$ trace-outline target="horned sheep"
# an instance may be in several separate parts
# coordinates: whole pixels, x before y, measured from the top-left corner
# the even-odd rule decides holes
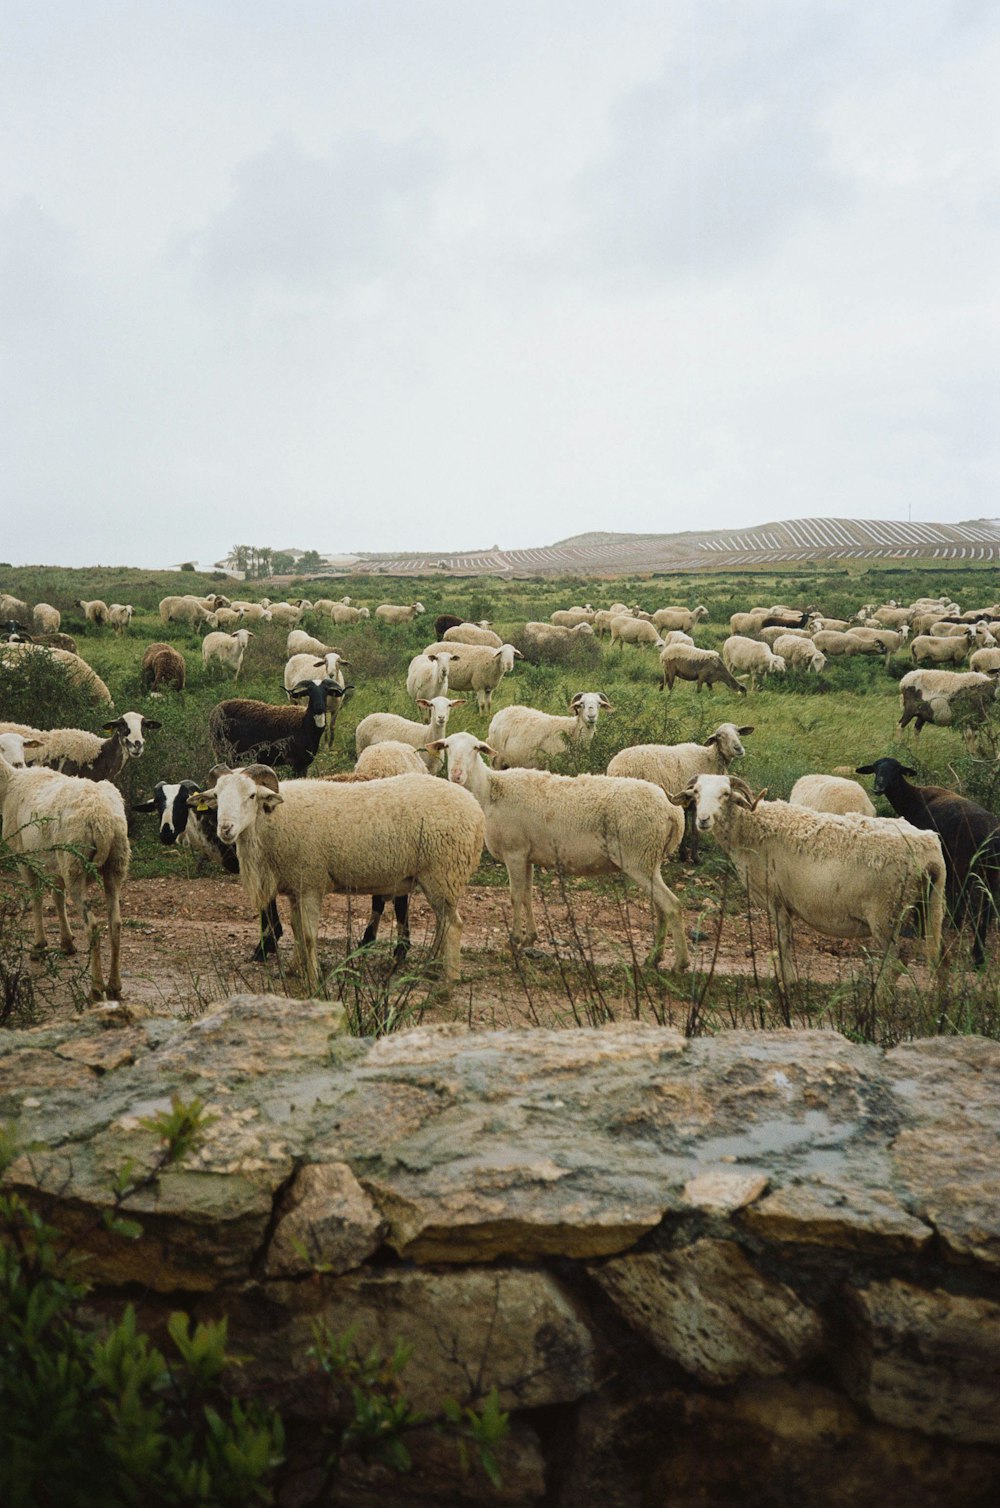
[[[607,774],[648,780],[657,785],[667,794],[681,790],[699,774],[726,773],[734,761],[746,755],[742,739],[755,731],[752,725],[739,727],[728,721],[719,725],[703,744],[689,742],[672,745],[647,744],[625,748],[613,757],[608,766]],[[691,819],[685,822],[685,835],[679,855],[698,863],[698,839],[695,824]]]
[[[257,770],[218,774],[213,788],[191,799],[217,808],[219,838],[236,846],[242,883],[255,910],[264,910],[279,893],[290,896],[298,965],[308,988],[318,981],[318,930],[323,896],[330,891],[397,897],[420,887],[434,911],[437,925],[432,950],[439,953],[446,982],[458,974],[462,923],[458,905],[482,854],[484,816],[468,792],[418,774],[354,783],[314,781],[279,782],[273,772]]]
[[[121,795],[110,782],[83,780],[48,769],[16,770],[0,757],[0,805],[2,833],[26,880],[31,879],[40,865],[51,879],[63,951],[69,955],[76,950],[66,912],[66,895],[81,912],[87,932],[92,1000],[121,998],[120,950],[121,944],[120,893],[128,873],[130,857],[126,815]],[[91,876],[99,877],[105,896],[110,944],[110,957],[106,985],[102,976],[100,929],[92,914],[87,885]],[[35,952],[45,953],[43,902],[40,890],[32,884]]]
[[[297,776],[304,776],[315,758],[327,720],[327,696],[344,697],[351,688],[339,688],[328,677],[318,682],[302,682],[289,693],[292,698],[305,701],[303,706],[278,706],[250,699],[237,698],[218,703],[209,714],[209,735],[217,758],[224,761],[247,756],[266,766],[289,765]]]
[[[594,739],[600,710],[614,711],[605,693],[579,691],[569,702],[572,716],[560,716],[517,704],[506,707],[494,716],[489,726],[487,741],[494,751],[494,769],[513,768],[544,769],[552,758],[558,757],[572,748],[587,748]]]

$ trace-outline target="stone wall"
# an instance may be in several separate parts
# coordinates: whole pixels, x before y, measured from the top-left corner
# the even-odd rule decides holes
[[[389,1349],[401,1338],[414,1348],[404,1380],[418,1405],[497,1386],[512,1419],[499,1492],[459,1475],[453,1447],[431,1434],[417,1445],[418,1468],[406,1479],[359,1469],[344,1481],[340,1502],[370,1505],[546,1504],[556,1508],[862,1504],[993,1505],[1000,1479],[1000,1044],[975,1038],[922,1041],[885,1053],[825,1032],[735,1033],[691,1042],[656,1027],[490,1033],[425,1027],[373,1043],[344,1037],[336,1006],[243,995],[186,1024],[101,1008],[83,1022],[0,1037],[0,1118],[16,1124],[20,1152],[6,1178],[67,1229],[86,1233],[99,1302],[130,1296],[153,1325],[179,1305],[199,1315],[230,1314],[232,1348],[248,1357],[247,1381],[279,1404],[292,1428],[285,1503],[307,1502],[323,1384],[305,1360],[315,1318]],[[137,1243],[93,1233],[93,1221],[123,1160],[151,1161],[156,1141],[139,1123],[175,1095],[204,1098],[215,1118],[199,1151],[129,1207],[144,1227]]]

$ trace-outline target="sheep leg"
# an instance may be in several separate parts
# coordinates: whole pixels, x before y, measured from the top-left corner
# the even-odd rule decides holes
[[[682,859],[696,866],[699,862],[699,846],[695,812],[693,806],[684,809],[684,832],[678,856]]]
[[[654,927],[652,948],[646,960],[647,965],[657,968],[661,966],[667,929],[671,932],[674,950],[674,967],[679,971],[687,970],[690,962],[683,923],[683,911],[677,897],[664,882],[658,869],[650,876],[637,866],[633,867],[622,864],[622,870],[649,896],[654,912]]]
[[[440,899],[436,911],[437,923],[433,951],[434,955],[440,957],[442,977],[445,983],[449,983],[459,978],[460,968],[460,956],[462,933],[462,919],[456,905]]]
[[[110,947],[110,959],[106,990],[107,998],[120,1000],[122,991],[120,965],[122,922],[120,904],[120,887],[108,879],[103,880],[107,912]]]
[[[71,955],[77,952],[66,910],[64,883],[60,880],[55,883],[53,890],[53,897],[58,919],[62,951],[67,955]],[[44,947],[44,939],[42,945]]]
[[[104,998],[105,991],[101,965],[100,946],[100,925],[94,915],[89,898],[86,876],[82,873],[71,876],[69,882],[70,896],[74,906],[78,907],[81,913],[88,942],[88,948],[91,985],[90,997],[92,1002],[97,1002]],[[120,917],[119,919],[119,945],[120,943]]]
[[[28,870],[20,870],[21,876],[24,882],[32,885],[31,897],[34,931],[34,942],[31,956],[38,957],[44,956],[46,949],[44,922],[43,900],[41,892],[37,885],[37,881]],[[65,923],[65,909],[63,905],[60,921],[62,927]],[[69,941],[72,947],[72,935]]]
[[[537,934],[533,913],[533,866],[527,854],[509,856],[505,860],[508,873],[513,912],[512,933],[515,943],[530,944],[536,940]]]
[[[397,926],[397,941],[394,950],[394,959],[396,963],[401,963],[407,956],[410,946],[410,937],[408,913],[409,901],[408,893],[394,897],[393,901],[394,913]]]
[[[307,989],[314,989],[319,983],[318,949],[318,929],[323,897],[310,891],[292,895],[292,924],[296,947],[297,962],[300,975]]]
[[[282,935],[283,929],[278,912],[276,899],[272,898],[267,907],[260,912],[259,921],[259,940],[251,956],[254,962],[263,962],[269,956],[277,953],[278,940]]]
[[[778,983],[784,989],[797,986],[799,981],[794,959],[793,945],[792,918],[784,907],[769,905],[768,909],[776,940],[775,972]]]

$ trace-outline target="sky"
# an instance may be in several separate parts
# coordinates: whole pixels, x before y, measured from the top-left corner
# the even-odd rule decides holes
[[[534,547],[595,528],[637,532],[735,528],[810,514],[952,522],[1000,514],[1000,111],[1000,8],[986,0],[169,0],[3,0],[0,32],[0,559],[15,563],[165,565],[219,559],[237,542],[333,552]]]

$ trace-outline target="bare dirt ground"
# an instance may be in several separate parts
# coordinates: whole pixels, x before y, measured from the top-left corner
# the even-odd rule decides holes
[[[697,889],[682,881],[676,887],[685,903],[692,972],[687,976],[668,971],[658,975],[638,967],[650,947],[650,910],[633,891],[560,890],[554,885],[536,887],[535,910],[540,936],[537,948],[516,955],[509,942],[510,900],[506,885],[470,887],[463,902],[463,980],[443,1001],[423,968],[433,931],[433,915],[421,895],[411,900],[412,953],[406,967],[393,969],[391,908],[387,908],[378,948],[344,963],[368,921],[367,899],[330,895],[325,899],[320,937],[321,959],[330,972],[327,992],[355,1009],[362,1029],[371,1011],[391,1009],[428,1020],[462,1019],[478,1027],[591,1024],[636,1016],[683,1025],[712,974],[712,1002],[724,995],[732,1018],[718,1023],[740,1025],[771,976],[766,919],[731,906],[720,928],[713,904],[696,911]],[[150,1007],[159,1015],[199,1015],[212,1002],[238,992],[303,993],[292,971],[292,943],[287,904],[279,901],[285,931],[277,961],[251,962],[258,929],[237,879],[218,875],[194,878],[131,879],[123,893],[123,999]],[[85,959],[65,959],[53,948],[38,971],[37,1015],[42,1021],[86,1003]],[[858,946],[802,935],[796,962],[804,979],[833,987],[861,968]],[[56,939],[55,913],[47,906],[47,938]]]

